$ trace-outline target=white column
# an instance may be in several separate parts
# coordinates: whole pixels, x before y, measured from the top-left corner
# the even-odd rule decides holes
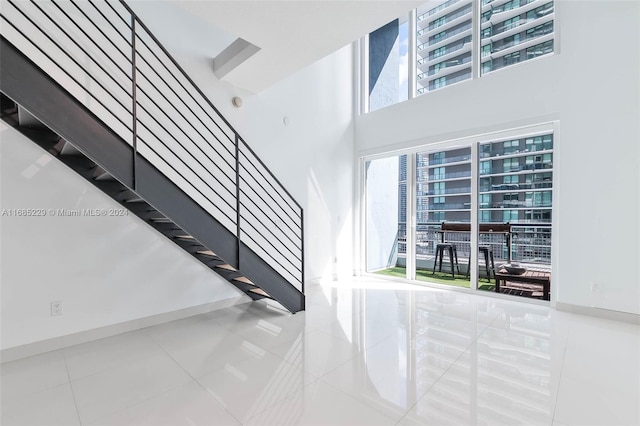
[[[476,1],[472,1],[472,74],[472,79],[479,78],[480,76],[480,48],[481,42],[480,38],[481,18],[480,16],[481,12],[481,0]]]
[[[412,9],[409,14],[408,29],[408,70],[409,74],[408,77],[408,99],[416,98],[417,82],[417,9]]]
[[[407,155],[407,179],[406,198],[407,228],[406,251],[406,278],[410,280],[415,280],[416,274],[416,187],[416,153],[411,153]]]
[[[478,289],[478,242],[479,236],[478,232],[479,228],[478,201],[478,174],[479,170],[478,153],[479,150],[478,143],[474,141],[471,146],[471,200],[470,253],[469,265],[470,269],[470,288],[474,290]]]
[[[361,113],[364,114],[369,112],[369,36],[367,33],[361,40],[361,50],[360,73],[361,78],[360,81],[361,99],[360,97],[361,107]]]

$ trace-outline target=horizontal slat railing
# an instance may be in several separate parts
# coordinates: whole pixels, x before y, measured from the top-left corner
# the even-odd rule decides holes
[[[93,0],[42,1],[4,0],[0,13],[2,20],[2,36],[17,48],[118,136],[133,148],[134,186],[136,158],[138,154],[161,172],[295,288],[304,293],[304,265],[303,212],[300,206],[130,8],[123,1]]]
[[[273,268],[300,290],[303,280],[302,257],[303,250],[302,217],[303,213],[302,209],[289,193],[279,184],[277,180],[244,141],[239,140],[239,195],[240,239],[264,259],[268,259]]]
[[[129,34],[123,35],[124,28],[110,24],[120,20],[107,2],[41,2],[18,0],[5,0],[0,13],[2,17],[2,35],[19,49],[125,141],[132,144],[132,104],[131,100],[132,86],[131,46],[125,39],[130,36],[131,29],[126,30]],[[86,17],[97,15],[96,20],[91,20]],[[105,38],[112,40],[113,44],[105,42]],[[97,49],[96,44],[105,47]]]

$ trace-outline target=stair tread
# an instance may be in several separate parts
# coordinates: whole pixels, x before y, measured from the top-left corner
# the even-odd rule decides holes
[[[93,175],[95,180],[114,180],[113,176],[101,167],[100,166],[96,166],[94,170],[94,174]]]
[[[234,278],[235,281],[238,281],[247,284],[255,286],[255,284],[250,280],[247,277],[241,276],[239,277]]]
[[[257,288],[248,290],[250,292],[263,296],[271,298],[271,296],[261,288]]]
[[[60,145],[59,154],[65,156],[81,156],[83,155],[80,150],[77,149],[77,148],[67,141],[63,139],[61,139],[62,144]]]
[[[216,265],[216,268],[221,269],[223,269],[231,271],[236,271],[236,268],[228,264],[222,264],[220,265]]]
[[[209,250],[204,250],[202,251],[198,251],[197,254],[212,256],[218,257],[217,256],[213,251]]]

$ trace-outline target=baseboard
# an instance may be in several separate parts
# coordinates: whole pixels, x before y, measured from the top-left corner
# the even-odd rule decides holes
[[[562,302],[555,302],[555,309],[559,311],[567,312],[576,314],[596,317],[600,318],[625,322],[633,324],[640,325],[640,315],[636,314],[617,311],[600,308],[583,306],[564,303]]]
[[[221,309],[236,305],[250,302],[249,297],[234,297],[227,299],[168,312],[88,330],[9,348],[0,350],[0,364],[31,356],[76,345],[156,325],[197,315]]]

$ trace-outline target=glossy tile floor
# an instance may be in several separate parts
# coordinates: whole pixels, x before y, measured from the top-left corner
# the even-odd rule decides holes
[[[440,425],[447,424],[640,425],[640,328],[635,325],[557,312],[542,306],[381,281],[366,280],[308,288],[308,311],[292,316],[261,303],[245,304],[1,365],[2,425],[262,425]]]

